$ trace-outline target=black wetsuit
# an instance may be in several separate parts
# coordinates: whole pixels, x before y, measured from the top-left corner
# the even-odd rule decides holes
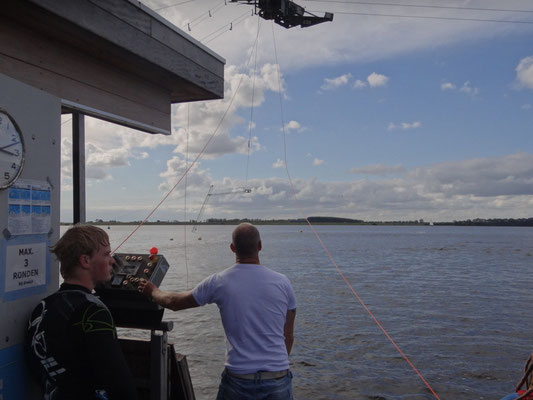
[[[118,343],[116,331],[111,314],[105,305],[86,288],[82,286],[63,283],[58,291],[44,299],[33,311],[29,325],[28,346],[31,369],[39,376],[44,385],[45,399],[56,400],[133,399],[137,398],[133,378]]]

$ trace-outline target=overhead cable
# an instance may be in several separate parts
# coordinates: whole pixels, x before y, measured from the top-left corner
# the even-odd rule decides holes
[[[249,130],[248,134],[247,153],[246,173],[245,178],[245,187],[248,188],[249,168],[250,158],[251,142],[252,136],[253,114],[254,109],[255,87],[257,72],[258,45],[258,43],[256,43],[255,55],[254,60],[254,65],[252,87],[252,91],[250,113]],[[258,16],[257,18],[258,22],[257,26],[258,34],[259,34],[261,18]]]
[[[195,26],[201,23],[205,20],[209,18],[222,7],[224,6],[224,3],[222,3],[217,0],[216,3],[218,3],[217,5],[201,13],[201,14],[184,24],[183,27],[188,26],[190,31],[191,26]]]
[[[466,18],[450,17],[428,16],[407,15],[397,14],[384,14],[374,13],[352,12],[335,11],[335,14],[366,16],[388,17],[399,18],[429,19],[446,20],[458,21],[481,22],[503,23],[526,24],[533,24],[533,21],[507,20],[484,19],[480,18]],[[315,13],[321,13],[325,11],[309,11]]]
[[[223,31],[219,33],[215,36],[208,40],[203,42],[203,43],[207,45],[208,44],[222,35],[232,30],[233,29],[226,29],[228,30],[223,30]],[[241,23],[245,21],[248,17],[247,17],[233,24],[232,23],[232,27],[234,25],[236,26]]]
[[[179,3],[178,3],[162,7],[154,9],[152,10],[157,11],[158,11],[174,7],[178,6],[195,1],[197,0],[187,0]]]
[[[417,8],[445,9],[460,10],[478,11],[501,12],[533,13],[533,10],[504,9],[488,8],[467,7],[453,6],[431,5],[420,5],[410,4],[392,3],[370,2],[357,1],[341,0],[303,0],[301,1],[324,3],[332,3],[347,4],[362,5],[387,6]]]
[[[250,12],[246,10],[246,12],[242,14],[238,17],[227,23],[222,26],[204,37],[199,41],[203,43],[206,41],[205,43],[207,43],[219,36],[227,31],[232,29],[233,25],[237,25],[238,23],[242,22],[250,16]],[[205,40],[207,39],[221,31],[223,32],[207,41]],[[241,22],[237,20],[242,19]],[[245,17],[247,18],[242,18]]]

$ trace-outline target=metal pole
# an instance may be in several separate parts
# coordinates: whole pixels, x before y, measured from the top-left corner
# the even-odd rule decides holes
[[[73,223],[86,223],[86,195],[85,172],[85,134],[84,115],[77,112],[73,112],[72,127],[72,160],[73,166],[72,170],[73,188]]]
[[[151,365],[150,388],[150,400],[166,400],[168,397],[168,358],[167,351],[168,339],[167,332],[163,331],[160,335],[155,333],[157,332],[153,330],[151,332],[151,344],[150,348],[151,352]]]

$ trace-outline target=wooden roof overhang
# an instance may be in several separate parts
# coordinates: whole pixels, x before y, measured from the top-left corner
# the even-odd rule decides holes
[[[131,0],[6,0],[0,8],[0,72],[61,98],[64,112],[75,111],[148,132],[169,134],[171,130],[171,104],[176,103],[223,98],[225,60],[139,2]]]

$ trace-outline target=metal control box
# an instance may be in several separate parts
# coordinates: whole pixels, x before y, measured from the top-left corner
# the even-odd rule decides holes
[[[112,277],[109,281],[97,285],[95,292],[110,310],[117,326],[154,329],[160,325],[164,310],[145,296],[138,292],[138,283],[143,278],[157,286],[160,285],[168,270],[169,264],[163,255],[123,253],[115,253]]]

